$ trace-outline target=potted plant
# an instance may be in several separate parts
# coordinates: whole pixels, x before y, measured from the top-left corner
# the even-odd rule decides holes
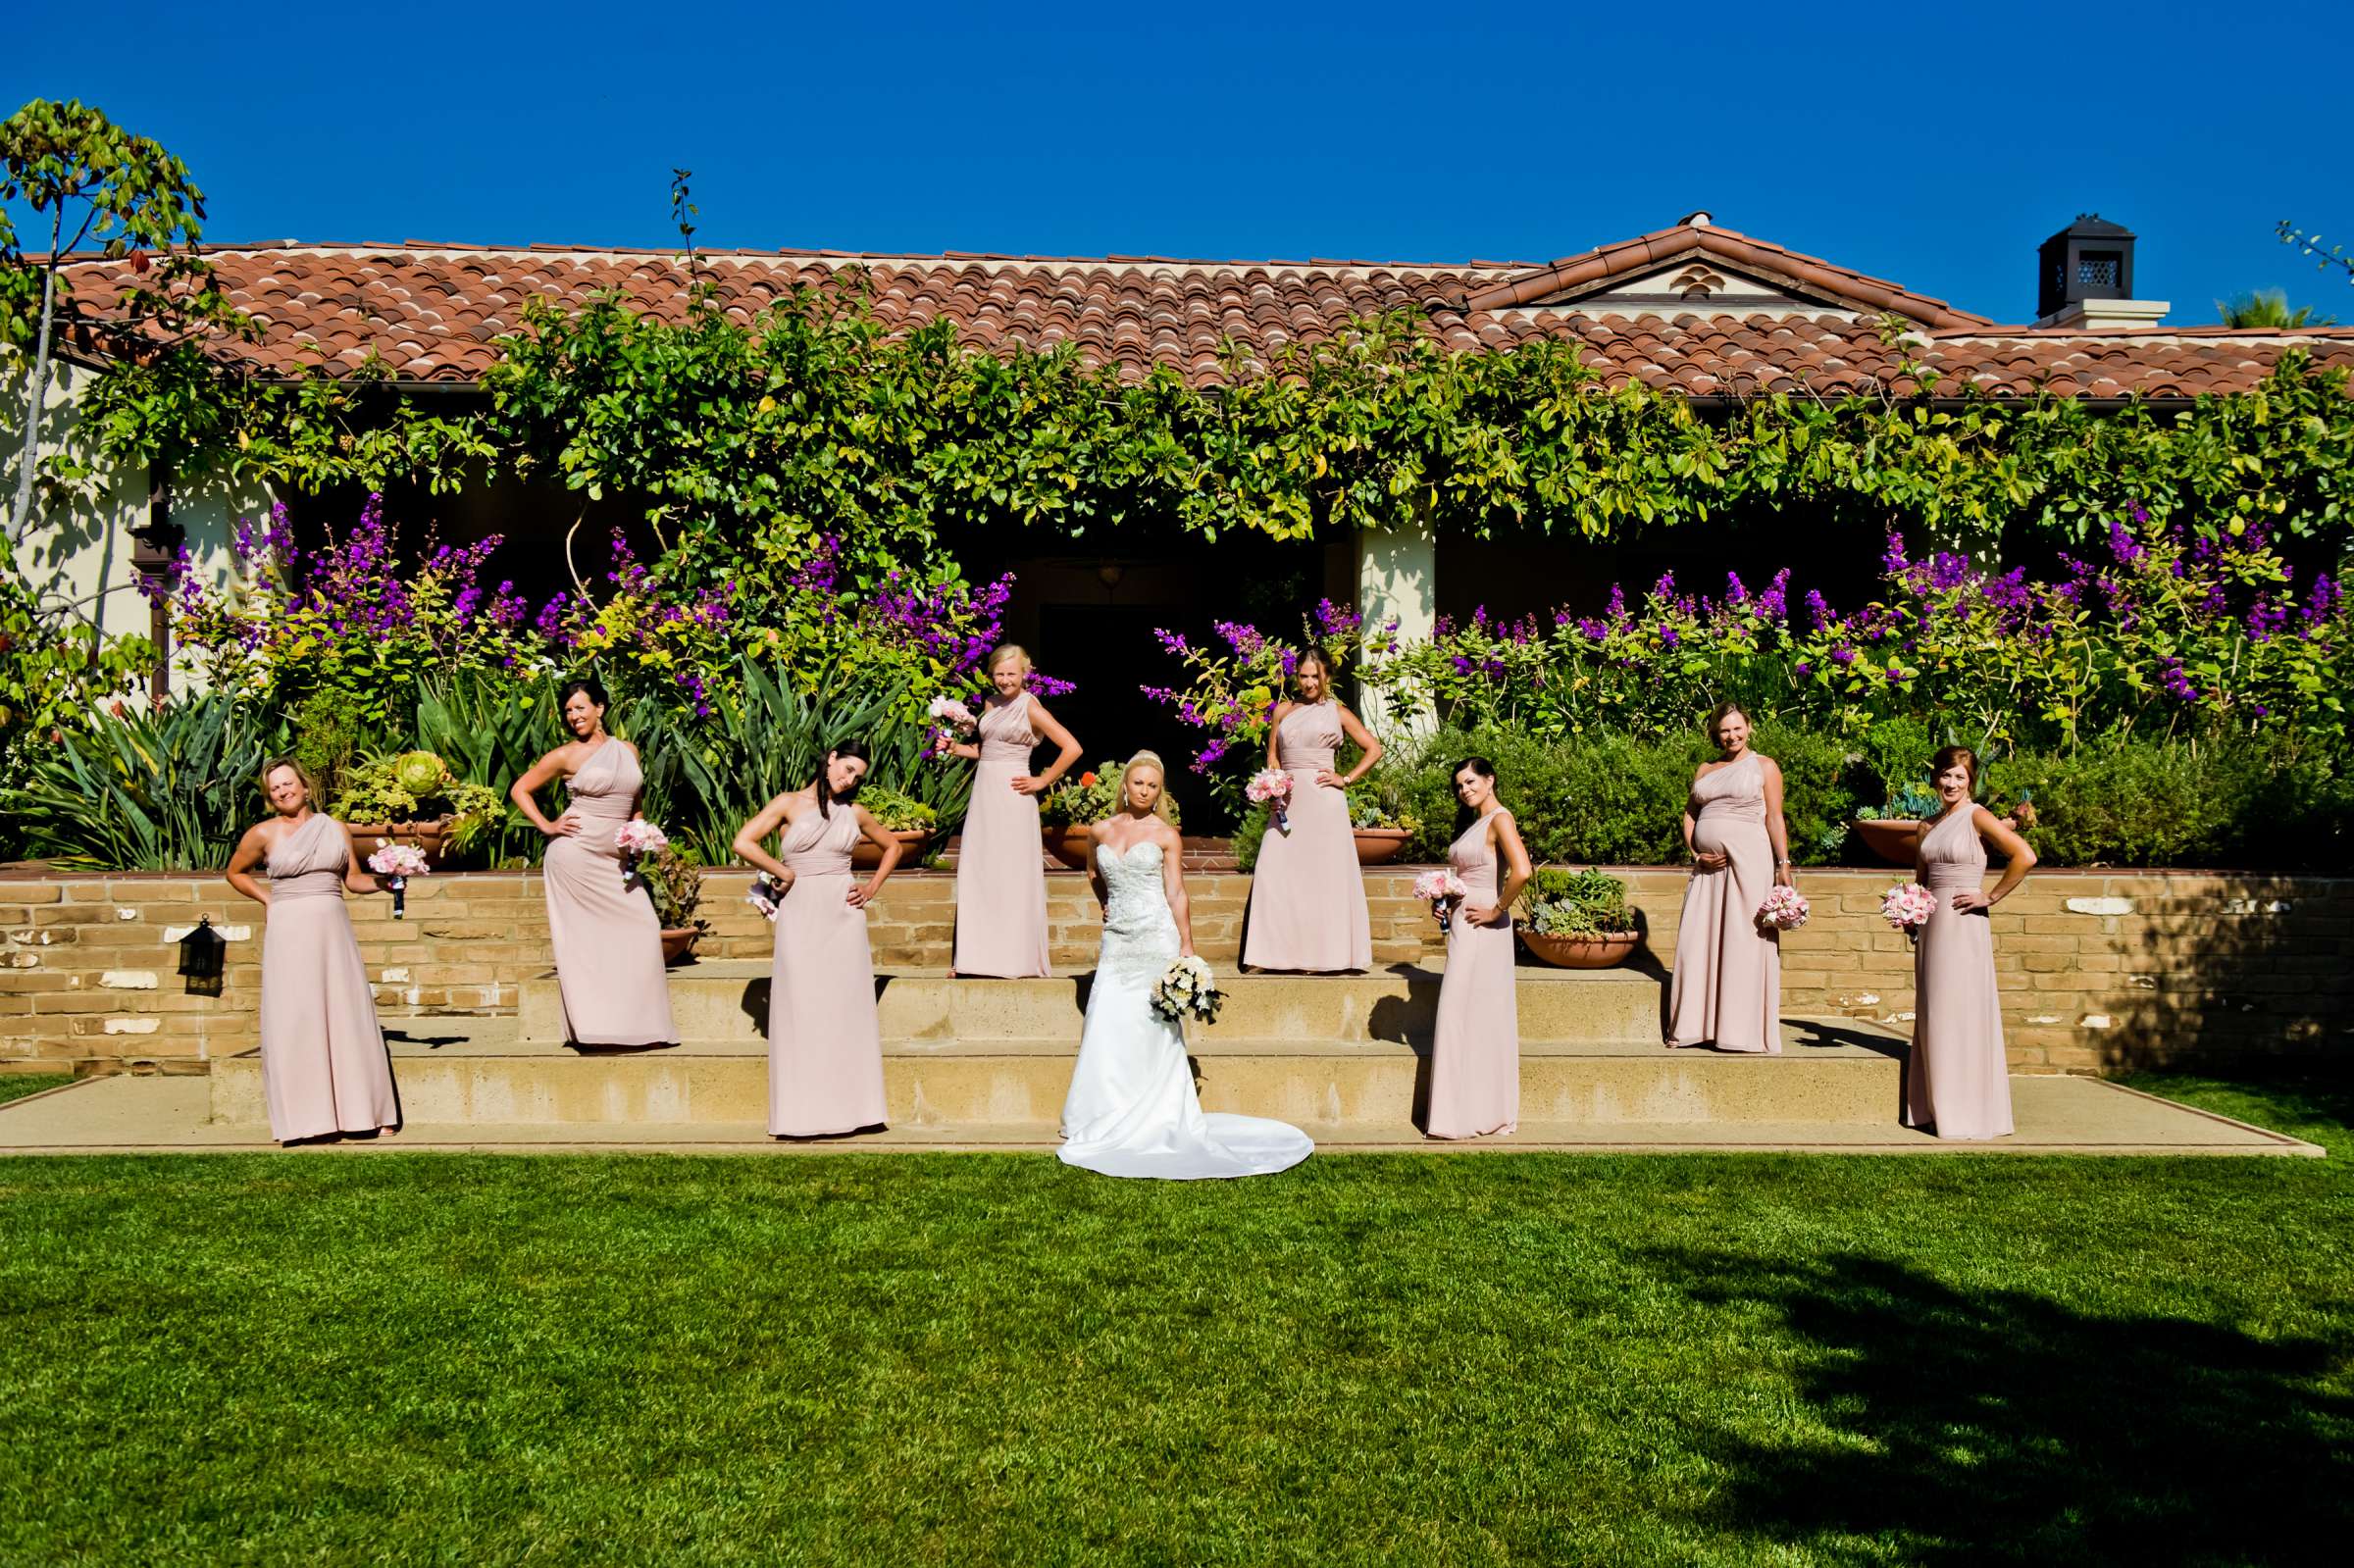
[[[1121,774],[1117,763],[1105,762],[1052,788],[1041,800],[1041,823],[1043,846],[1058,861],[1071,869],[1085,868],[1089,837],[1088,829],[1113,814]],[[1163,794],[1171,824],[1178,822],[1178,809],[1174,798]]]
[[[880,825],[902,846],[901,865],[911,865],[919,860],[937,826],[936,809],[903,793],[885,787],[869,786],[861,790],[858,799]],[[852,852],[852,866],[862,870],[872,870],[881,862],[881,849],[862,835]]]
[[[1519,906],[1525,922],[1520,933],[1524,943],[1539,960],[1556,967],[1594,969],[1615,966],[1631,954],[1640,939],[1624,882],[1594,867],[1574,872],[1564,868],[1538,868],[1520,897]]]
[[[1362,781],[1348,791],[1348,803],[1358,862],[1365,866],[1384,864],[1396,859],[1419,829],[1418,818],[1398,811],[1368,784]]]
[[[709,922],[696,916],[701,897],[702,866],[667,843],[640,864],[640,874],[644,878],[662,925],[662,944],[666,966],[691,961],[698,937],[709,929]]]
[[[1922,783],[1911,783],[1891,794],[1882,809],[1864,808],[1858,812],[1855,824],[1859,835],[1870,851],[1887,864],[1910,865],[1915,861],[1919,824],[1934,816],[1941,806],[1937,798]]]
[[[437,753],[414,749],[403,753],[378,753],[346,772],[332,813],[344,822],[355,845],[370,849],[382,841],[414,844],[436,869],[453,854],[465,851],[504,813],[505,801],[494,787],[461,782]]]

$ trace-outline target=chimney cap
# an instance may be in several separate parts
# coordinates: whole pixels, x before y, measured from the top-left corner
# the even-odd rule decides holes
[[[2055,233],[2051,238],[2058,239],[2066,236],[2110,238],[2121,237],[2129,239],[2136,237],[2130,230],[2122,226],[2104,219],[2098,213],[2079,213],[2073,224]]]

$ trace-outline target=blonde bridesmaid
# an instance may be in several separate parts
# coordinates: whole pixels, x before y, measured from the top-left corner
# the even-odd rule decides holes
[[[606,692],[593,679],[565,683],[558,693],[562,718],[575,739],[547,753],[510,786],[510,799],[551,840],[545,857],[543,884],[559,989],[569,1039],[578,1046],[640,1047],[676,1043],[657,914],[642,881],[624,875],[615,836],[623,824],[637,817],[644,779],[635,747],[605,730]],[[558,779],[568,781],[568,804],[553,821],[542,813],[536,795]]]
[[[1927,1129],[1943,1139],[1987,1139],[2014,1132],[1998,983],[1994,966],[1989,910],[2023,883],[2037,856],[2008,822],[1975,803],[1979,760],[1970,748],[1948,745],[1932,758],[1933,785],[1944,809],[1919,830],[1916,878],[1935,895],[1935,907],[1919,934],[1916,955],[1915,1031],[1904,1073],[1903,1126]],[[1982,886],[1990,845],[2009,861],[1991,891]]]
[[[737,855],[786,885],[776,921],[769,1017],[769,1132],[776,1137],[806,1138],[846,1134],[881,1126],[888,1119],[866,908],[896,868],[900,845],[854,798],[869,766],[866,746],[849,739],[832,749],[811,786],[776,796],[733,840]],[[864,884],[851,879],[850,853],[862,836],[881,848],[881,864]],[[764,841],[782,828],[781,858],[767,854]]]
[[[1752,723],[1739,705],[1726,702],[1710,715],[1710,733],[1723,755],[1696,771],[1681,825],[1692,866],[1675,950],[1666,1043],[1671,1047],[1711,1043],[1721,1051],[1779,1054],[1779,932],[1759,926],[1757,911],[1774,885],[1793,885],[1778,765],[1750,748]]]
[[[985,701],[976,741],[949,743],[941,749],[978,763],[970,802],[961,833],[956,879],[956,922],[951,976],[1041,977],[1050,976],[1045,880],[1038,798],[1077,762],[1082,750],[1070,733],[1025,689],[1032,664],[1024,648],[1009,643],[993,651],[987,668],[994,691]],[[1058,746],[1056,759],[1042,775],[1030,773],[1031,752],[1042,738]]]
[[[266,907],[259,1025],[266,1103],[273,1137],[282,1143],[343,1134],[374,1134],[400,1126],[397,1096],[365,965],[343,903],[343,893],[381,891],[378,880],[363,870],[343,825],[314,808],[313,783],[295,762],[281,757],[267,765],[261,782],[276,816],[244,834],[225,874],[230,887]]]
[[[1299,696],[1275,709],[1268,738],[1267,767],[1288,773],[1292,781],[1286,833],[1270,825],[1262,840],[1254,874],[1242,962],[1253,969],[1308,972],[1365,971],[1372,961],[1368,909],[1345,790],[1379,763],[1383,746],[1356,715],[1330,695],[1330,660],[1314,648],[1302,655],[1294,672]],[[1332,766],[1344,738],[1356,743],[1362,754],[1348,774],[1337,773]]]
[[[1450,921],[1446,965],[1438,1004],[1426,1130],[1433,1138],[1461,1138],[1515,1132],[1520,1101],[1512,905],[1533,872],[1513,817],[1498,802],[1496,770],[1486,758],[1473,756],[1459,764],[1455,775],[1458,830],[1449,851],[1449,863],[1466,888]]]

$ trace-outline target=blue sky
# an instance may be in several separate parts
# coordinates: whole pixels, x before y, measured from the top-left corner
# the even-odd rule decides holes
[[[659,7],[583,0],[546,10],[400,5],[270,8],[94,3],[20,16],[0,71],[0,113],[33,96],[79,97],[186,159],[210,198],[206,238],[669,244],[668,172],[691,167],[707,245],[1408,260],[1549,259],[1660,227],[1704,206],[1725,227],[1825,257],[2006,321],[2032,314],[2034,246],[2079,211],[2097,210],[2140,234],[2137,294],[2173,301],[2175,323],[2212,322],[2216,297],[2270,286],[2354,324],[2354,289],[2277,241],[2278,219],[2354,239],[2340,67],[2354,55],[2354,23],[2332,6],[1707,7],[1116,7],[881,5]]]

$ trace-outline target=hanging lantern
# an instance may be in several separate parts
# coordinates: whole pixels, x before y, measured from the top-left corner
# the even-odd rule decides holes
[[[211,925],[208,917],[201,917],[198,926],[190,930],[179,941],[179,974],[194,982],[218,982],[222,976],[227,941]]]

